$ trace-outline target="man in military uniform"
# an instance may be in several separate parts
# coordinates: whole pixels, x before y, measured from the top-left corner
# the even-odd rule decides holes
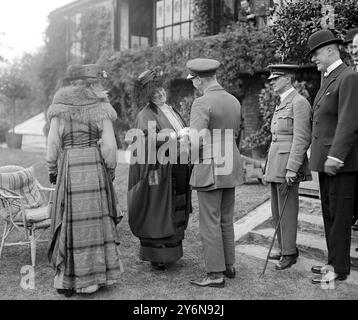
[[[334,282],[336,280],[345,280],[350,272],[351,225],[355,202],[355,191],[358,186],[358,110],[357,106],[358,96],[358,74],[342,62],[338,46],[341,42],[330,30],[321,30],[312,34],[308,40],[309,49],[308,54],[312,54],[311,61],[317,65],[317,70],[324,73],[324,79],[314,101],[313,112],[312,140],[310,162],[310,169],[318,172],[320,188],[322,209],[328,254],[327,266],[313,266],[311,271],[320,275],[312,279],[313,283],[317,284]]]
[[[236,143],[241,123],[241,105],[236,98],[224,90],[218,82],[215,74],[220,64],[217,60],[199,58],[188,61],[187,66],[190,73],[188,77],[193,83],[194,87],[204,95],[194,100],[191,110],[190,123],[191,162],[195,164],[191,176],[190,183],[197,192],[199,204],[199,226],[207,275],[203,280],[191,281],[194,286],[225,287],[224,275],[229,278],[235,278],[235,252],[233,218],[235,199],[235,187],[243,183],[243,173],[240,155]],[[199,135],[204,134],[202,142],[200,142]],[[224,162],[219,161],[224,154]]]
[[[269,257],[270,259],[279,260],[276,269],[281,270],[291,267],[297,260],[299,254],[296,245],[298,209],[299,208],[298,197],[299,182],[304,176],[306,181],[312,178],[308,167],[308,160],[306,152],[309,147],[311,139],[311,122],[312,110],[310,104],[307,99],[298,93],[292,85],[294,74],[298,66],[285,64],[267,66],[271,71],[271,76],[267,79],[271,82],[273,90],[280,95],[281,102],[275,109],[271,124],[272,141],[269,149],[268,158],[265,171],[265,180],[270,183],[271,199],[271,207],[273,222],[277,225],[280,215],[283,214],[278,231],[278,240],[280,252]],[[285,182],[290,186],[288,194],[284,195],[280,190],[280,185]],[[287,195],[286,205],[283,213],[282,210],[284,201]]]

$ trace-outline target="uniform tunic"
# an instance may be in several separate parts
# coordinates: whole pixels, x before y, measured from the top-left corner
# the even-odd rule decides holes
[[[311,180],[311,175],[308,166],[308,161],[306,152],[309,147],[311,138],[311,124],[312,110],[308,101],[295,90],[294,90],[276,107],[271,124],[272,141],[270,147],[265,172],[265,181],[270,182],[271,196],[271,208],[274,224],[276,225],[279,219],[279,214],[282,209],[285,197],[280,193],[279,188],[280,184],[284,182],[287,170],[303,173],[306,180]],[[284,215],[281,221],[278,237],[279,246],[283,255],[291,255],[296,253],[297,222],[298,210],[298,183],[294,183],[291,189],[287,199]]]

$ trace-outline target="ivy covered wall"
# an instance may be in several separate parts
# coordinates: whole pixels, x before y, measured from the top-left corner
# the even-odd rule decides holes
[[[112,31],[113,17],[114,14],[112,9],[105,6],[96,6],[98,7],[86,9],[83,13],[79,26],[79,30],[81,30],[82,38],[82,47],[84,55],[84,64],[95,63],[98,59],[105,51],[112,50],[113,44],[113,36],[114,36]]]
[[[172,89],[169,93],[169,101],[187,117],[192,101],[192,95],[187,96],[192,82],[184,80],[187,75],[186,63],[189,59],[199,57],[208,57],[219,60],[222,65],[217,74],[219,82],[231,93],[240,99],[245,107],[246,94],[253,81],[257,84],[261,81],[262,88],[267,77],[266,66],[270,63],[275,62],[275,47],[272,46],[273,34],[270,28],[258,30],[248,26],[244,28],[234,25],[229,31],[215,36],[168,43],[160,47],[152,47],[141,50],[130,50],[103,55],[99,61],[105,67],[111,77],[111,100],[119,116],[118,127],[123,131],[127,130],[132,125],[138,110],[131,100],[131,95],[134,81],[145,69],[152,68],[163,74],[167,87]],[[181,86],[188,89],[180,91],[175,89],[175,83],[181,80]],[[258,101],[256,106],[249,106],[258,108]],[[262,78],[260,74],[266,75]]]

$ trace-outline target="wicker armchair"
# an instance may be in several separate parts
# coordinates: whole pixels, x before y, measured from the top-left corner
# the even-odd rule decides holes
[[[4,247],[8,246],[23,245],[30,245],[31,251],[31,258],[32,266],[35,266],[36,258],[36,244],[39,242],[46,242],[49,240],[40,239],[46,229],[49,228],[51,221],[49,214],[49,205],[52,198],[52,194],[55,189],[42,186],[33,174],[33,168],[26,169],[18,166],[6,166],[0,168],[0,221],[4,223],[0,247],[0,258],[3,251]],[[22,172],[26,172],[29,178],[33,179],[31,183],[31,188],[26,188],[25,193],[21,194],[10,188],[4,181],[12,174],[15,176]],[[26,241],[14,242],[8,242],[6,241],[10,234],[17,230],[24,235]],[[36,192],[41,200],[36,206],[28,204],[26,191]],[[29,195],[31,196],[33,200],[33,195]]]

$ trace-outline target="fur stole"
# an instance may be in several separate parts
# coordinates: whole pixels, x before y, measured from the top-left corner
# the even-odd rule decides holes
[[[117,119],[117,113],[109,102],[109,100],[106,94],[102,92],[97,92],[90,88],[86,88],[81,86],[68,86],[58,90],[55,95],[51,104],[47,112],[47,116],[50,122],[53,117],[59,117],[65,120],[75,120],[81,122],[90,122],[88,121],[101,122],[107,119],[113,121]]]

